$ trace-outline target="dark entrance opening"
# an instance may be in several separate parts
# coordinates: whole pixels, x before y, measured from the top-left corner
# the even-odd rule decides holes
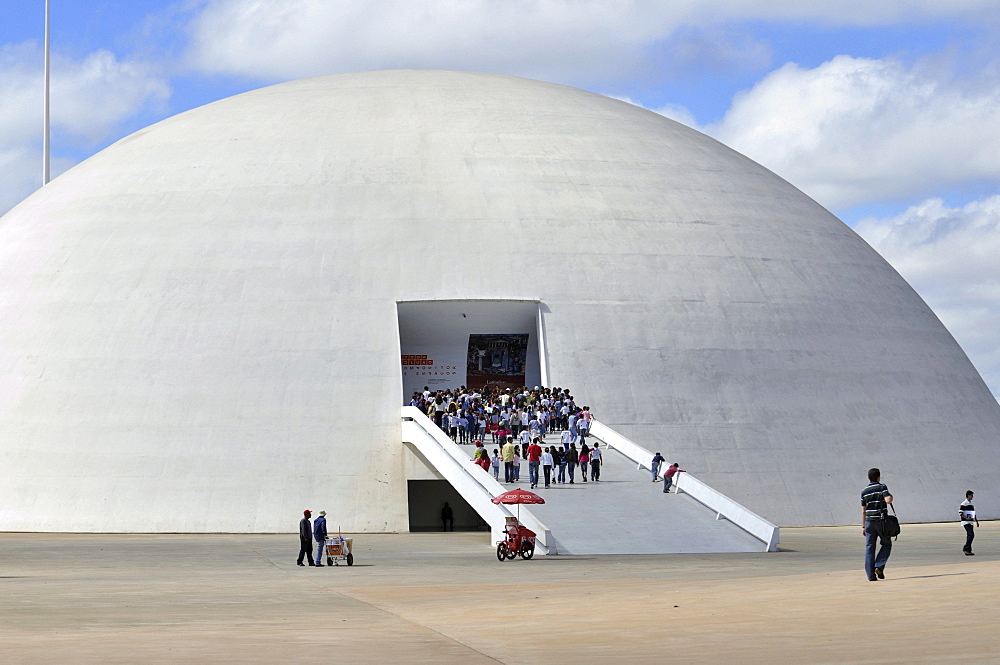
[[[454,530],[477,530],[488,527],[476,512],[446,480],[408,480],[409,519],[410,531],[442,531],[441,509],[447,501],[454,512]]]

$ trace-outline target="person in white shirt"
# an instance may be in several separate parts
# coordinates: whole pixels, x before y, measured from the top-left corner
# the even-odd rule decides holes
[[[971,556],[975,554],[972,551],[972,543],[975,537],[973,525],[974,520],[977,528],[979,524],[975,509],[972,500],[975,493],[971,490],[966,491],[966,500],[960,504],[960,520],[967,533],[967,539],[963,551],[966,556]]]
[[[545,488],[549,488],[552,468],[554,462],[550,447],[546,447],[541,456],[541,461],[543,469]]]
[[[602,463],[602,452],[599,448],[599,443],[595,443],[593,448],[590,452],[590,465],[591,481],[600,481],[600,474]]]

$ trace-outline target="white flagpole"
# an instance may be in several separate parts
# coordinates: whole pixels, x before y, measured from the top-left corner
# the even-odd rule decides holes
[[[44,81],[43,104],[43,154],[42,185],[47,184],[50,179],[50,109],[49,98],[50,76],[50,48],[49,25],[49,0],[45,0],[44,50]]]

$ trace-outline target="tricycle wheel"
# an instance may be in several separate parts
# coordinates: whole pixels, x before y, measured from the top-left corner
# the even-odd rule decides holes
[[[534,543],[525,542],[523,543],[520,551],[520,555],[524,560],[528,560],[532,558],[534,553]]]
[[[352,553],[348,553],[346,556],[346,561],[348,566],[352,566],[354,562],[354,558]]]
[[[501,541],[497,546],[497,550],[496,554],[499,561],[502,562],[507,558],[507,547],[505,542]]]
[[[512,546],[508,545],[506,551],[506,557],[511,560],[515,559],[518,555],[518,551]]]

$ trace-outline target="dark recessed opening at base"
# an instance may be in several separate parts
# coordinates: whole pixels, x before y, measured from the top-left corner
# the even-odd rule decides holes
[[[408,480],[409,519],[410,531],[443,531],[443,524],[441,514],[445,502],[449,503],[454,515],[454,529],[466,531],[475,530],[489,530],[488,526],[451,485],[446,480]]]

